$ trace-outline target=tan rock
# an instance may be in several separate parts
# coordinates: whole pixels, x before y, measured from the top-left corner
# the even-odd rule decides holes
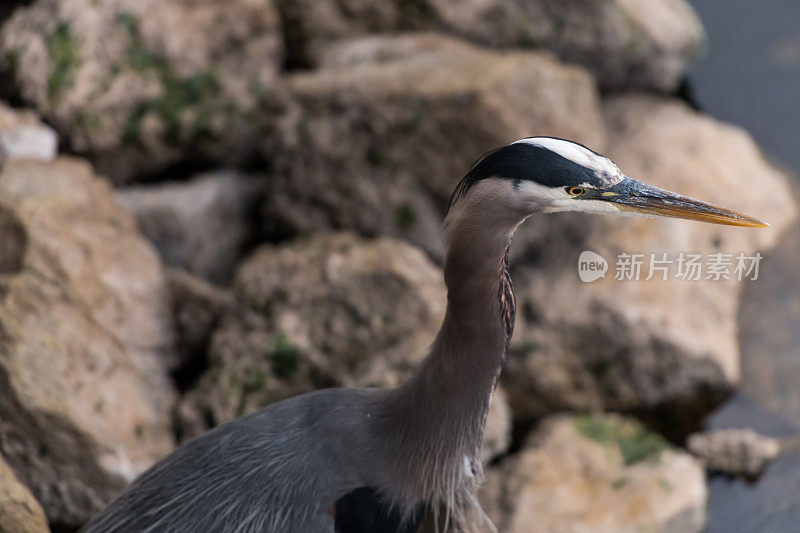
[[[550,50],[566,62],[581,64],[592,72],[600,85],[606,88],[646,88],[669,92],[675,89],[704,46],[705,36],[700,21],[688,2],[681,0],[600,0],[589,2],[577,0],[430,0],[435,19],[449,31],[491,46],[543,48]]]
[[[328,233],[284,245],[260,247],[241,264],[234,284],[240,306],[224,314],[213,333],[209,353],[209,369],[181,404],[180,415],[184,436],[191,437],[206,429],[209,422],[218,425],[269,403],[318,388],[333,386],[362,387],[390,387],[398,385],[426,355],[444,316],[446,297],[441,271],[417,249],[394,239],[365,240],[346,233]],[[486,462],[508,450],[511,438],[511,414],[504,391],[498,388],[490,405],[482,457]]]
[[[354,230],[366,235],[385,234],[401,237],[421,247],[435,257],[442,257],[440,221],[453,187],[480,153],[524,136],[543,134],[573,138],[594,146],[603,145],[603,129],[598,110],[598,98],[592,79],[580,69],[562,66],[545,54],[487,52],[466,44],[431,35],[385,37],[382,44],[368,43],[369,47],[381,49],[426,50],[425,54],[399,54],[384,60],[380,54],[357,65],[336,65],[318,72],[293,76],[289,83],[303,111],[297,143],[287,147],[274,163],[276,172],[269,184],[264,216],[282,228],[304,233],[330,227]]]
[[[110,185],[95,176],[87,163],[71,158],[60,158],[53,162],[13,161],[5,165],[0,176],[0,231],[3,242],[0,309],[0,396],[0,449],[44,507],[50,520],[77,527],[104,504],[126,483],[173,447],[169,413],[175,397],[163,364],[172,347],[170,312],[162,269],[154,249],[137,233],[134,219],[115,202]]]
[[[507,48],[547,49],[565,61],[582,65],[595,75],[600,85],[606,88],[645,88],[668,92],[673,91],[704,47],[705,37],[700,21],[689,3],[684,0],[483,0],[432,0],[393,2],[370,2],[363,0],[285,0],[281,3],[287,41],[287,52],[290,65],[306,67],[324,64],[331,45],[339,39],[411,29],[434,29],[459,36],[489,46]]]
[[[512,421],[512,415],[506,394],[502,387],[498,387],[495,391],[491,399],[484,432],[484,438],[481,453],[481,458],[484,464],[489,462],[507,451],[511,443]]]
[[[697,532],[704,528],[707,492],[703,468],[694,458],[669,446],[663,439],[632,420],[612,415],[599,416],[560,416],[546,420],[535,434],[532,442],[503,466],[500,473],[490,470],[485,506],[500,531],[511,533],[546,532],[667,532],[674,531]]]
[[[100,171],[121,182],[137,172],[155,172],[184,157],[180,150],[190,147],[193,157],[233,160],[246,156],[264,124],[261,112],[280,101],[274,81],[282,62],[282,40],[278,13],[272,0],[238,0],[225,2],[186,0],[163,2],[159,0],[40,0],[16,10],[0,31],[0,47],[6,72],[11,75],[21,97],[52,122],[74,149],[91,154]]]
[[[385,238],[372,241],[360,239],[348,234],[325,234],[281,246],[266,245],[258,249],[241,264],[234,285],[241,306],[222,318],[212,337],[209,356],[210,368],[184,402],[184,418],[190,419],[192,410],[202,412],[216,424],[229,420],[267,404],[296,394],[327,386],[395,386],[423,358],[436,333],[444,313],[445,295],[441,272],[418,250],[404,243]]]
[[[50,529],[41,506],[34,498],[29,491],[19,480],[0,455],[0,533],[49,533]]]
[[[765,219],[774,227],[764,230],[725,227],[672,219],[628,219],[612,216],[578,216],[571,214],[539,217],[520,228],[512,250],[528,260],[512,266],[521,314],[504,378],[515,416],[530,417],[558,408],[659,409],[665,423],[693,424],[734,388],[740,377],[736,319],[741,289],[746,282],[733,279],[690,281],[675,278],[677,264],[673,264],[665,282],[659,273],[646,282],[650,253],[676,260],[680,253],[713,254],[732,254],[731,276],[737,253],[751,255],[768,251],[797,212],[785,175],[767,163],[747,133],[694,112],[682,103],[655,97],[631,95],[612,99],[604,106],[610,145],[606,153],[627,174],[651,184],[723,205]],[[583,284],[577,276],[578,256],[583,250],[596,251],[610,263],[605,279]],[[621,253],[645,253],[641,281],[615,281],[617,256]]]

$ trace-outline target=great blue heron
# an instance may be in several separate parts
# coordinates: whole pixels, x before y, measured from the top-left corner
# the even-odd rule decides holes
[[[442,508],[458,529],[468,529],[467,516],[481,511],[475,497],[482,475],[480,450],[489,401],[495,388],[514,326],[515,306],[508,266],[508,248],[515,229],[531,214],[570,211],[589,213],[633,213],[683,218],[736,226],[763,227],[767,224],[744,215],[638,182],[625,176],[612,161],[578,143],[549,137],[529,137],[492,151],[477,161],[454,190],[443,226],[447,250],[444,272],[448,293],[446,316],[427,357],[406,382],[394,389],[326,389],[290,398],[216,428],[176,449],[139,477],[85,527],[87,532],[144,531],[195,532],[414,532],[425,508]]]

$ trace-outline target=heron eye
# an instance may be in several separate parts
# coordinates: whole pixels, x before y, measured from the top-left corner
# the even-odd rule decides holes
[[[583,188],[579,187],[566,187],[565,189],[568,194],[572,196],[578,196],[584,193],[585,191]]]

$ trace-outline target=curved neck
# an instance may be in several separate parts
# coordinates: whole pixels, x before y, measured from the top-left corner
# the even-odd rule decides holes
[[[392,435],[397,442],[393,445],[398,476],[406,479],[410,488],[427,499],[451,500],[466,483],[471,490],[481,477],[480,451],[488,406],[501,369],[514,321],[514,301],[507,266],[507,250],[514,230],[524,217],[487,217],[485,211],[473,205],[450,211],[444,225],[447,250],[444,272],[448,293],[447,311],[440,330],[428,356],[405,383],[387,393],[376,417],[380,430]]]

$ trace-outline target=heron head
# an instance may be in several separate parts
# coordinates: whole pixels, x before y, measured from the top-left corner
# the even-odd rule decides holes
[[[750,227],[767,227],[767,224],[747,215],[649,185],[628,177],[609,159],[578,143],[550,137],[530,137],[491,151],[476,162],[455,190],[451,199],[451,206],[475,188],[487,188],[494,183],[492,195],[503,195],[507,209],[525,214],[570,211],[589,213],[614,213],[681,218],[726,225]]]

